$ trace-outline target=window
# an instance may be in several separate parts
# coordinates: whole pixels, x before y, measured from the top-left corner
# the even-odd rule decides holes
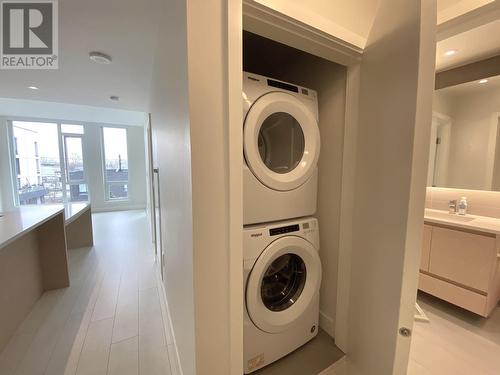
[[[61,124],[61,131],[62,133],[71,134],[77,134],[81,135],[84,134],[84,129],[83,125],[65,124]]]
[[[34,122],[28,121],[12,121],[13,145],[15,156],[13,167],[16,173],[15,180],[17,200],[20,205],[28,204],[61,203],[65,201],[63,177],[61,170],[61,156],[59,146],[59,132],[57,123]]]
[[[107,200],[122,200],[128,198],[128,161],[127,138],[127,131],[125,128],[103,127],[102,131],[103,137],[104,165],[104,180]]]
[[[83,160],[83,140],[81,135],[73,134],[68,135],[63,133],[64,160],[66,168],[66,180],[67,184],[66,191],[66,196],[69,197],[69,201],[74,202],[88,201],[88,191],[86,183],[86,177]]]

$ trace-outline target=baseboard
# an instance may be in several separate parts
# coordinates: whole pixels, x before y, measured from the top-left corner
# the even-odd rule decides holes
[[[172,371],[172,375],[183,375],[183,371],[180,363],[180,359],[176,342],[175,333],[173,330],[173,327],[166,293],[163,282],[161,279],[161,271],[159,268],[159,263],[155,261],[156,267],[155,266],[156,271],[157,283],[160,287],[159,291],[164,325],[164,330],[169,333],[172,338],[172,343],[175,353],[175,359],[177,363],[173,366]],[[174,368],[179,372],[175,373]],[[168,318],[168,324],[166,323]]]
[[[129,205],[125,206],[101,207],[96,208],[93,206],[91,206],[92,212],[95,213],[109,212],[120,211],[142,210],[146,210],[146,206],[142,205]]]
[[[335,335],[334,336],[335,330],[335,323],[333,318],[326,314],[322,311],[320,311],[319,321],[319,325],[327,334],[333,338]]]

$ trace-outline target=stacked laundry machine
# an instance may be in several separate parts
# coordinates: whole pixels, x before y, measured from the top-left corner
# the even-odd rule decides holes
[[[314,90],[255,74],[243,72],[243,109],[244,113],[243,144],[244,157],[243,172],[244,218],[243,238],[244,272],[244,370],[247,375],[285,356],[315,337],[318,331],[319,309],[319,294],[322,270],[319,254],[319,233],[318,222],[312,215],[316,213],[317,200],[318,162],[320,147],[317,94]]]

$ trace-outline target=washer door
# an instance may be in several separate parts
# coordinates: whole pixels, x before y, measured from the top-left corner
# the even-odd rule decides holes
[[[318,253],[310,243],[304,239],[296,236],[285,236],[271,243],[261,254],[257,260],[249,276],[246,291],[246,301],[248,313],[254,324],[260,329],[266,332],[273,333],[283,332],[296,322],[313,301],[315,294],[319,291],[321,280],[321,263]]]
[[[253,173],[263,184],[272,189],[282,191],[293,190],[306,182],[313,172],[319,158],[320,140],[318,125],[315,118],[305,105],[292,95],[282,92],[273,92],[264,95],[257,100],[250,109],[247,114],[244,127],[244,151],[248,166]]]

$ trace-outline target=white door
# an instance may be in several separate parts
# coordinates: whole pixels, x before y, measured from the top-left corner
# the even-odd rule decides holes
[[[348,354],[350,374],[391,375],[406,375],[414,316],[423,227],[423,220],[429,151],[430,127],[432,116],[432,99],[434,86],[436,1],[402,1],[380,0],[376,15],[360,65],[360,73],[355,182],[353,187],[352,234],[350,270],[348,325]],[[345,266],[341,259],[339,270]]]
[[[255,102],[247,113],[244,126],[244,151],[247,164],[255,176],[265,185],[272,189],[283,191],[295,189],[307,181],[314,171],[319,157],[320,145],[320,139],[318,125],[314,116],[305,105],[292,95],[284,92],[273,92],[264,95]]]
[[[287,236],[278,239],[270,244],[261,254],[253,267],[248,280],[246,292],[246,304],[249,315],[254,324],[262,330],[271,333],[277,333],[285,330],[295,323],[295,322],[311,304],[315,295],[319,291],[321,280],[321,264],[319,256],[316,250],[308,241],[296,236]]]

